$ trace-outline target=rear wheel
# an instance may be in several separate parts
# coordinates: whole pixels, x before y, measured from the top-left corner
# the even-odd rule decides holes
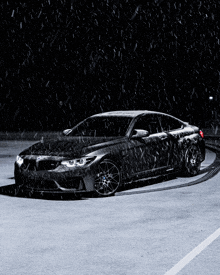
[[[185,155],[184,171],[187,176],[194,176],[198,174],[200,170],[202,159],[201,151],[199,147],[195,145],[192,145],[186,150]]]
[[[99,165],[97,173],[95,179],[95,185],[94,183],[95,191],[96,193],[101,196],[108,196],[112,195],[116,192],[120,185],[120,172],[118,168],[115,163],[110,160],[103,160]]]

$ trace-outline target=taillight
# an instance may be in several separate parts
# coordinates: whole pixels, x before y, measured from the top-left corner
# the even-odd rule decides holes
[[[202,138],[204,138],[204,134],[200,129],[199,133]]]

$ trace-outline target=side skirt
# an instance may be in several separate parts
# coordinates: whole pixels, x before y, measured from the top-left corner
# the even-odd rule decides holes
[[[172,175],[178,175],[181,171],[181,169],[169,168],[167,170],[162,173],[154,175],[143,177],[135,179],[127,180],[123,181],[123,185],[125,186],[132,185],[140,185],[140,186],[145,182],[161,178],[162,177]]]

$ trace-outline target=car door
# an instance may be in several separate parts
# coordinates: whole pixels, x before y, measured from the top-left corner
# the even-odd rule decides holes
[[[168,154],[169,150],[168,135],[164,132],[162,132],[161,126],[157,116],[157,114],[145,114],[137,119],[133,127],[129,141],[128,147],[124,152],[124,162],[126,166],[124,169],[130,176],[135,177],[149,176],[153,174],[156,174],[162,170],[166,170],[168,165]],[[132,138],[132,135],[135,131],[135,129],[145,130],[149,132],[148,136],[140,138]]]
[[[143,138],[148,148],[149,145],[151,147],[146,149],[150,151],[152,158],[153,156],[153,165],[150,169],[154,171],[149,171],[155,174],[160,173],[167,170],[167,169],[169,165],[169,154],[171,143],[169,134],[163,130],[161,126],[160,115],[156,114],[152,114],[154,115],[150,115],[146,116],[149,134],[149,138]]]
[[[181,163],[181,159],[183,156],[181,155],[181,151],[179,147],[179,140],[186,135],[186,131],[184,127],[184,124],[179,120],[171,116],[167,115],[161,115],[159,118],[162,130],[162,131],[167,133],[168,137],[170,150],[168,156],[169,167],[172,168],[179,167],[180,163]]]

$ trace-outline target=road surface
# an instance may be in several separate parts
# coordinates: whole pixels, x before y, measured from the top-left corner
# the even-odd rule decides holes
[[[207,149],[206,160],[202,165],[203,171],[199,176],[192,178],[175,178],[146,186],[117,193],[115,197],[103,198],[90,198],[79,200],[54,200],[18,197],[4,193],[5,189],[14,183],[13,174],[13,165],[15,157],[22,149],[27,147],[31,142],[5,142],[0,143],[0,184],[1,188],[0,201],[1,214],[0,227],[0,259],[1,263],[0,274],[7,275],[53,275],[67,275],[71,274],[88,275],[92,274],[101,275],[107,274],[128,275],[141,274],[170,275],[178,274],[182,275],[195,274],[205,275],[209,274],[219,274],[220,242],[220,201],[220,177],[217,170],[219,164],[214,153]],[[199,180],[208,175],[207,180]],[[197,184],[190,185],[193,180]]]

